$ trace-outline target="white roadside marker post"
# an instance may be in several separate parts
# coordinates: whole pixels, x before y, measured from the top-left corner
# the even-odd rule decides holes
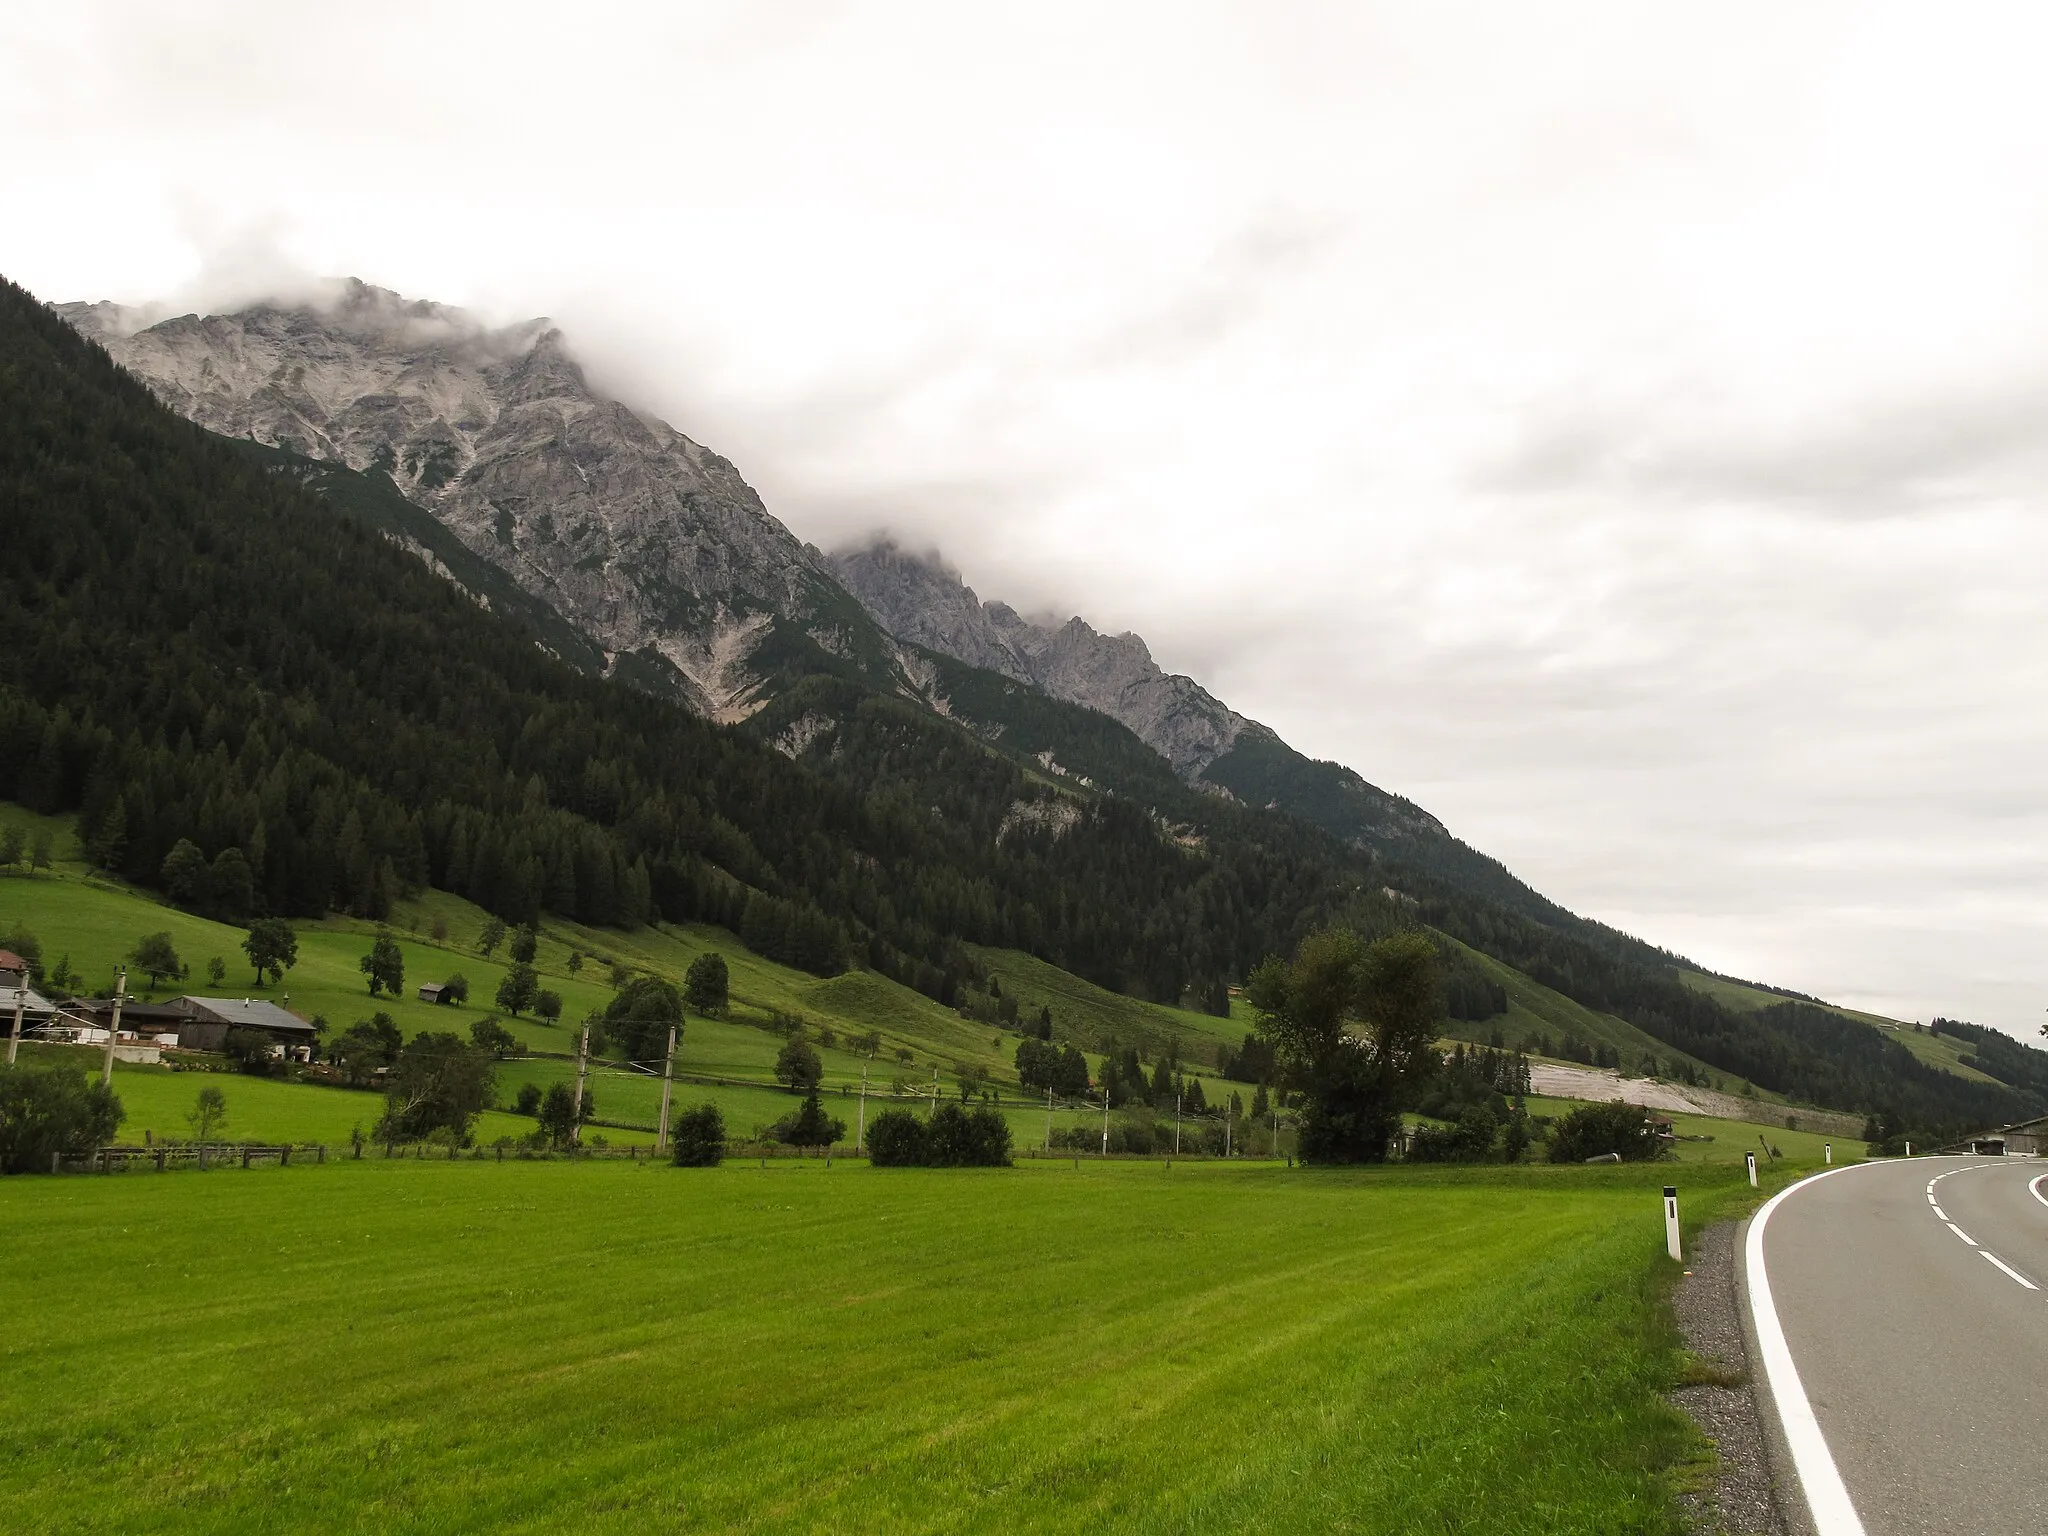
[[[1749,1182],[1752,1188],[1758,1187],[1758,1176],[1756,1155],[1754,1151],[1745,1151],[1745,1157]]]
[[[1904,1143],[1905,1149],[1905,1156],[1910,1159],[1912,1155],[1912,1143],[1908,1141]]]
[[[1831,1166],[1832,1162],[1832,1147],[1830,1143],[1824,1145],[1824,1158],[1825,1164]]]
[[[1675,1186],[1665,1186],[1664,1191],[1664,1203],[1667,1250],[1672,1261],[1682,1261],[1681,1240],[1681,1231],[1678,1210],[1677,1190]]]

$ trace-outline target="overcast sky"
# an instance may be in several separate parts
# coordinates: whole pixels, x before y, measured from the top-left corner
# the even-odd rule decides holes
[[[1562,4],[765,4],[0,3],[0,270],[42,295],[221,308],[303,273],[344,274],[506,318],[555,315],[604,383],[731,456],[795,532],[828,548],[880,527],[944,553],[982,594],[1143,633],[1157,657],[1308,750],[1412,797],[1555,899],[1722,969],[1910,1018],[1965,1016],[2032,1036],[2048,1007],[2048,632],[2048,106],[2038,5]]]

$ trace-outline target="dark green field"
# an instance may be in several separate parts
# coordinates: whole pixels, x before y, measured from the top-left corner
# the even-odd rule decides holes
[[[1660,1168],[1304,1171],[1157,1162],[940,1172],[799,1164],[693,1171],[629,1164],[383,1163],[5,1180],[0,1201],[0,1529],[27,1531],[1273,1530],[1610,1532],[1674,1530],[1670,1491],[1698,1441],[1658,1395],[1679,1364],[1661,1312]],[[1684,1171],[1692,1213],[1745,1196],[1732,1169]]]

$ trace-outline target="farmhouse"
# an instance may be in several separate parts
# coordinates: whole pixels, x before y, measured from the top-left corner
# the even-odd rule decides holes
[[[178,1045],[178,1034],[186,1018],[176,1001],[157,1004],[126,1002],[120,1016],[121,1036],[173,1046]],[[97,1035],[82,1033],[76,1037],[83,1043],[102,1042],[112,1020],[113,1004],[109,998],[74,999],[60,1010],[62,1017],[54,1021],[61,1026],[67,1021],[98,1031]]]
[[[181,1011],[180,1045],[185,1048],[214,1051],[221,1049],[230,1028],[249,1028],[266,1031],[283,1053],[306,1058],[317,1037],[313,1025],[275,1004],[261,999],[187,997],[176,1000],[173,1006]]]
[[[27,963],[22,957],[9,950],[0,949],[0,987],[10,991],[20,984],[28,968]]]

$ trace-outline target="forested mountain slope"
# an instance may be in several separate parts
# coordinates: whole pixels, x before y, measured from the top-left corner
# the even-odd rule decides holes
[[[303,465],[270,464],[179,419],[24,292],[0,292],[0,496],[14,540],[0,607],[0,793],[42,810],[74,809],[96,860],[152,884],[178,839],[192,840],[251,911],[376,913],[406,886],[431,882],[514,919],[545,909],[594,924],[705,919],[736,929],[762,954],[821,973],[863,963],[948,1001],[977,966],[967,944],[1024,951],[1119,992],[1221,1008],[1224,987],[1319,923],[1342,919],[1368,931],[1419,919],[1716,1068],[1797,1097],[1931,1125],[2010,1118],[2041,1101],[2032,1088],[1963,1083],[1848,1020],[1839,1039],[1810,1020],[1736,1012],[1682,985],[1660,951],[1553,907],[1494,865],[1500,888],[1416,850],[1358,848],[1308,824],[1189,788],[1118,723],[945,658],[922,657],[923,688],[945,692],[951,717],[850,667],[798,672],[739,729],[715,725],[673,702],[577,669],[515,603],[479,604],[399,546],[391,512],[312,495]]]

